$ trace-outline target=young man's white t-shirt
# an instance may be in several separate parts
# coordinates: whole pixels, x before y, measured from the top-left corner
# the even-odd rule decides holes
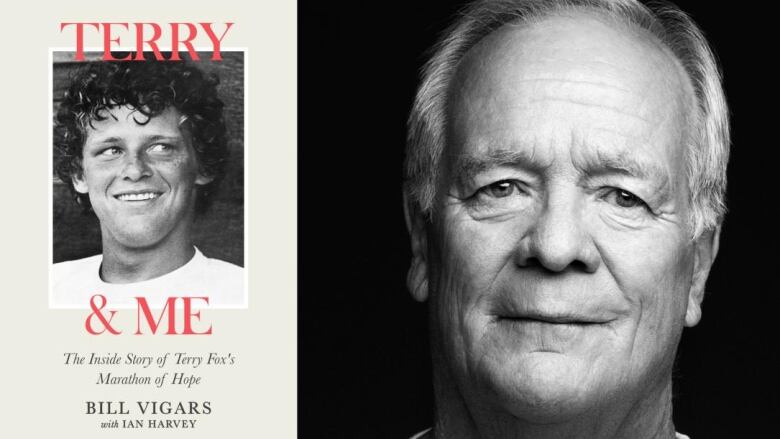
[[[98,294],[105,296],[108,308],[137,308],[136,296],[143,296],[151,308],[162,308],[169,297],[201,297],[206,296],[210,299],[208,306],[202,301],[193,301],[193,307],[228,307],[237,308],[246,306],[246,297],[244,293],[244,269],[236,265],[223,261],[206,257],[196,248],[194,257],[183,266],[171,272],[153,279],[140,282],[124,284],[108,283],[102,280],[99,273],[103,255],[98,255],[77,260],[62,262],[53,265],[51,307],[56,308],[68,308],[89,309],[92,296]]]

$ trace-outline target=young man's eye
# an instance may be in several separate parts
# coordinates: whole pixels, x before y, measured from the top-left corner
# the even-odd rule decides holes
[[[121,154],[122,150],[118,147],[111,147],[103,149],[99,153],[99,155],[109,157],[115,156]]]
[[[165,153],[169,152],[173,150],[173,146],[168,144],[160,143],[153,145],[149,147],[148,151],[150,152],[157,153]]]

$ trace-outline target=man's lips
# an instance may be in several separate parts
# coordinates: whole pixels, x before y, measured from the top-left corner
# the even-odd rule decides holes
[[[526,322],[530,323],[534,322],[551,324],[572,325],[574,324],[581,325],[607,324],[612,320],[597,317],[572,314],[548,314],[531,312],[533,313],[527,313],[503,315],[497,315],[498,321],[512,322],[521,323]]]

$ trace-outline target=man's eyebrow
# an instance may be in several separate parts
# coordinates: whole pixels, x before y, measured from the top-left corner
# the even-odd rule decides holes
[[[487,170],[505,166],[512,167],[521,167],[528,170],[540,172],[549,165],[540,163],[534,158],[534,153],[526,149],[517,150],[497,149],[493,149],[483,154],[464,154],[456,156],[454,162],[452,169],[454,179],[459,183],[464,183],[471,180],[478,174]]]
[[[457,183],[465,184],[484,171],[504,166],[520,168],[537,173],[542,173],[550,164],[541,162],[535,158],[532,150],[526,149],[516,150],[497,149],[481,154],[464,154],[456,156],[452,170],[452,176]],[[669,176],[663,169],[652,163],[638,159],[626,153],[598,151],[597,156],[580,168],[585,176],[594,176],[610,174],[618,174],[643,180],[651,180],[663,184],[668,183]]]
[[[157,134],[144,137],[145,141],[178,141],[183,139],[183,136],[176,134]]]
[[[178,134],[170,133],[172,134],[155,134],[142,137],[145,142],[164,141],[174,142],[182,140],[184,137]],[[124,143],[125,139],[121,137],[110,136],[105,138],[97,137],[91,140],[90,143],[95,144],[111,144]]]
[[[663,169],[656,165],[647,161],[639,160],[634,157],[624,153],[617,153],[598,151],[598,159],[586,164],[585,173],[589,175],[619,174],[644,180],[664,181],[668,179],[668,175]]]
[[[119,137],[112,136],[104,138],[98,137],[95,139],[89,139],[88,137],[89,143],[96,144],[113,144],[120,143],[124,142],[124,139],[120,137]]]

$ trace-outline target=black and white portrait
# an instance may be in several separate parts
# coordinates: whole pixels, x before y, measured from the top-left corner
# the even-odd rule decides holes
[[[355,8],[304,3],[301,14],[299,178],[302,182],[299,201],[299,425],[301,437],[454,439],[549,438],[705,438],[750,437],[759,433],[777,404],[765,388],[769,371],[778,366],[771,329],[776,213],[763,199],[773,185],[771,161],[760,158],[773,110],[759,99],[772,81],[757,81],[755,66],[766,60],[767,27],[751,26],[760,36],[737,31],[760,18],[734,5],[727,10],[695,2],[656,3],[631,0],[479,0]]]
[[[92,295],[102,294],[113,308],[134,307],[136,296],[144,296],[151,306],[164,306],[169,296],[208,296],[209,306],[221,308],[246,307],[244,255],[244,52],[223,52],[223,61],[192,60],[158,61],[148,53],[145,61],[103,61],[102,52],[89,54],[87,61],[73,61],[73,52],[52,52],[53,102],[52,154],[53,158],[53,260],[50,303],[55,308],[88,308]]]

